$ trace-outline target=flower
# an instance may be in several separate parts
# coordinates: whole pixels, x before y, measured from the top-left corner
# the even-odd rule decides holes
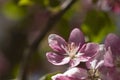
[[[108,62],[109,59],[109,63],[111,58],[114,59],[110,61],[113,61],[113,65],[117,67],[118,65],[120,68],[120,38],[114,34],[112,34],[112,33],[108,35],[105,40],[105,45],[107,50],[109,51],[108,54],[110,54],[112,57],[105,60],[106,61]],[[108,56],[105,56],[106,59]]]
[[[92,76],[99,78],[97,79],[101,78],[101,76],[100,78],[101,74],[105,73],[103,72],[107,70],[103,70],[106,68],[110,68],[114,66],[113,64],[113,60],[112,55],[110,48],[107,50],[106,49],[105,45],[104,44],[100,44],[99,47],[99,48],[95,56],[88,61],[86,63],[87,68],[89,69],[91,70],[89,70],[91,75],[94,75]],[[102,79],[104,77],[104,80],[110,80],[108,78],[110,77],[105,77],[106,76],[102,75]]]
[[[94,56],[98,48],[98,44],[94,43],[85,43],[84,37],[81,31],[77,28],[73,29],[71,33],[69,38],[68,43],[61,37],[59,35],[55,34],[53,34],[49,35],[48,40],[49,45],[53,50],[55,52],[47,52],[46,54],[48,61],[55,65],[63,65],[69,63],[71,67],[72,67],[76,66],[80,64],[80,62],[85,62],[89,60],[90,58]]]
[[[110,10],[117,14],[119,14],[120,12],[120,1],[118,0],[98,0],[98,5],[102,10],[106,11],[110,11]]]
[[[98,0],[97,4],[98,8],[102,9],[104,11],[110,11],[111,9],[110,4],[109,6],[110,2],[109,0]]]
[[[71,68],[62,74],[59,74],[52,76],[52,80],[86,80],[86,79],[88,76],[88,74],[86,70],[81,68],[75,67],[73,68]]]
[[[96,69],[101,66],[111,67],[115,67],[119,66],[120,68],[120,44],[119,46],[120,42],[120,38],[114,34],[110,33],[112,34],[110,34],[107,36],[103,45],[100,45],[99,49],[97,53],[94,58],[93,58],[87,62],[87,67],[89,68]]]
[[[100,70],[101,75],[101,79],[104,80],[120,80],[120,75],[119,77],[120,73],[120,44],[119,46],[120,42],[120,38],[116,35],[112,33],[110,34],[106,37],[105,41],[104,45],[105,43],[106,53],[104,56],[104,65],[100,68],[99,72]]]
[[[100,44],[102,45],[99,45],[99,48],[95,56],[88,61],[86,63],[87,68],[90,69],[94,70],[94,71],[100,67],[104,64],[104,59],[105,51],[104,44]]]

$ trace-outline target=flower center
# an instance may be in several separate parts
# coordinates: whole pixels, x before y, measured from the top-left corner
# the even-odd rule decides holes
[[[73,42],[71,43],[66,46],[62,46],[62,48],[66,51],[67,55],[71,58],[74,58],[79,49],[79,47],[74,44],[76,43]]]

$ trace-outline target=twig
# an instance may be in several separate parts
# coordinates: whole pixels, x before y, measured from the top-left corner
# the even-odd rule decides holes
[[[22,64],[19,76],[19,80],[27,80],[27,75],[28,71],[29,61],[31,58],[34,52],[37,51],[38,46],[39,44],[43,39],[47,33],[47,32],[51,30],[52,28],[63,15],[77,0],[71,0],[72,1],[68,3],[70,4],[66,5],[66,7],[64,7],[61,11],[49,18],[48,22],[47,23],[47,24],[44,29],[35,40],[32,44],[33,45],[29,46],[29,47],[25,52],[25,56],[24,54]],[[66,0],[68,1],[70,0],[68,0]]]

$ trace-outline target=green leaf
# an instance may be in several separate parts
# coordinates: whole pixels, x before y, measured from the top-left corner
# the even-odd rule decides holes
[[[80,1],[82,0],[78,0],[77,3],[76,3],[73,5],[72,6],[69,10],[67,10],[65,14],[64,13],[63,18],[69,21],[73,18],[72,17],[76,15],[76,13],[79,13],[81,9]]]
[[[35,4],[39,5],[43,8],[45,8],[49,6],[49,0],[32,0],[36,3]]]
[[[51,7],[56,7],[60,4],[60,0],[49,0],[49,3]]]
[[[23,18],[27,15],[27,12],[25,8],[23,7],[21,7],[16,4],[12,2],[9,2],[5,4],[2,9],[2,13],[7,17],[11,19],[18,20],[22,19]]]
[[[52,80],[51,77],[59,72],[55,72],[57,73],[51,73],[44,76],[39,79],[40,80]]]
[[[92,10],[88,12],[86,17],[81,27],[84,33],[89,37],[90,41],[97,42],[101,42],[105,36],[109,33],[114,31],[115,29],[115,27],[112,21],[109,17],[107,13],[99,11],[93,10]]]
[[[20,0],[18,3],[18,5],[23,6],[30,6],[34,4],[35,3],[31,0]]]
[[[59,23],[58,26],[58,31],[60,35],[61,33],[61,37],[62,36],[67,40],[68,37],[70,32],[69,21],[63,18],[62,18]]]

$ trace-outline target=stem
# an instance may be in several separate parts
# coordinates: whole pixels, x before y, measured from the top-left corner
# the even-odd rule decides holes
[[[27,80],[27,76],[29,64],[29,62],[31,58],[35,51],[37,51],[39,44],[43,39],[48,32],[53,28],[51,27],[55,27],[54,26],[60,19],[67,10],[71,8],[70,7],[78,0],[71,0],[72,1],[68,3],[70,4],[66,5],[66,7],[64,7],[61,11],[49,18],[49,19],[44,29],[35,40],[32,44],[33,45],[31,45],[26,49],[24,54],[23,59],[21,66],[19,77],[19,80]],[[68,0],[66,0],[68,1],[70,0]]]

